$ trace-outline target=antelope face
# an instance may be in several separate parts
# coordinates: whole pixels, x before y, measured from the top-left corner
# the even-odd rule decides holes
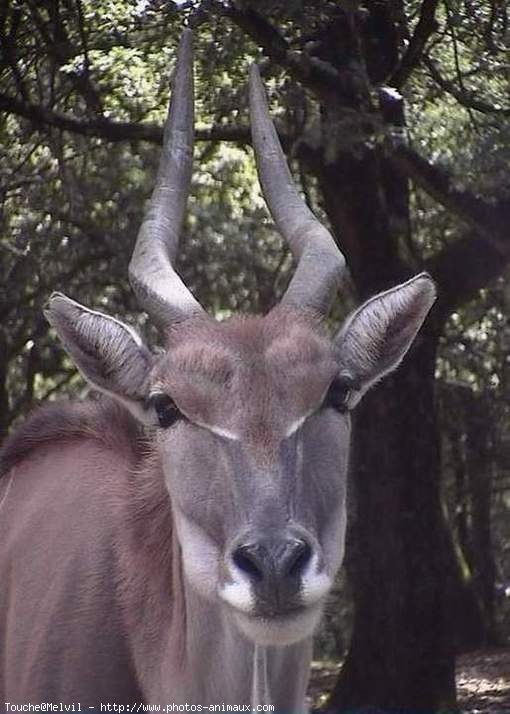
[[[342,559],[345,524],[346,475],[350,425],[347,409],[348,390],[338,382],[338,365],[333,344],[297,314],[276,311],[267,317],[226,323],[194,325],[175,332],[167,354],[151,375],[153,400],[159,405],[163,424],[166,412],[170,426],[160,431],[158,446],[174,511],[183,557],[184,573],[192,587],[209,600],[218,600],[247,636],[262,644],[290,643],[310,634],[320,616],[321,606]]]
[[[374,298],[353,314],[332,341],[326,337],[309,314],[279,307],[265,317],[231,321],[221,324],[202,319],[191,321],[172,331],[167,353],[151,372],[150,400],[160,417],[158,446],[174,511],[183,557],[184,572],[191,586],[206,599],[219,600],[244,633],[259,644],[289,644],[310,635],[319,619],[322,605],[344,556],[346,488],[350,433],[350,412],[366,390],[401,361],[435,297],[429,277],[420,276]]]
[[[193,92],[190,30],[183,32],[160,167],[149,208],[141,226],[130,267],[130,278],[138,297],[167,338],[167,353],[157,361],[132,329],[117,320],[84,307],[62,295],[52,296],[46,313],[82,374],[96,387],[116,399],[142,421],[156,428],[155,441],[172,503],[187,582],[199,595],[219,603],[247,637],[259,643],[284,645],[309,636],[319,618],[321,606],[343,557],[346,485],[351,410],[371,385],[397,366],[411,344],[435,298],[432,280],[424,273],[366,302],[331,340],[317,329],[344,272],[344,259],[328,231],[314,218],[294,186],[269,115],[263,89],[255,67],[250,78],[250,109],[254,150],[264,195],[274,219],[299,263],[281,303],[268,316],[218,324],[208,317],[172,267],[190,183],[193,133]]]

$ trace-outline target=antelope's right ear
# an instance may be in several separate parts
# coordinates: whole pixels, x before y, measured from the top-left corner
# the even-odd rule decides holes
[[[99,390],[113,397],[131,411],[137,419],[147,424],[154,424],[154,416],[151,410],[146,408],[146,399],[148,392],[148,379],[153,363],[153,356],[134,329],[116,319],[99,312],[91,310],[60,293],[52,293],[44,312],[46,318],[56,331],[66,350],[85,379]]]

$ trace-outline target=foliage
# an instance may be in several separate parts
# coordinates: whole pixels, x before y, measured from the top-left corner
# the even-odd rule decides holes
[[[508,282],[510,196],[507,175],[510,137],[507,64],[508,7],[498,0],[413,0],[408,2],[250,1],[83,0],[5,1],[0,10],[0,206],[0,259],[6,277],[0,288],[0,436],[39,400],[84,390],[42,316],[42,307],[52,290],[61,290],[89,305],[126,318],[156,338],[137,309],[127,283],[127,264],[156,168],[176,44],[184,21],[195,27],[197,139],[195,168],[188,220],[179,262],[185,280],[206,307],[222,318],[234,311],[264,312],[275,302],[288,276],[291,258],[271,225],[259,192],[249,146],[246,87],[247,68],[254,59],[260,63],[290,163],[309,203],[332,226],[353,267],[346,303],[336,305],[336,320],[353,304],[353,297],[425,268],[431,271],[441,288],[434,326],[441,338],[436,370],[443,443],[443,490],[453,531],[460,543],[462,526],[472,530],[462,545],[469,565],[476,497],[468,477],[460,491],[455,487],[460,461],[466,466],[466,452],[457,449],[472,433],[475,403],[487,418],[489,452],[477,475],[489,483],[496,581],[508,585],[508,528],[510,456]],[[395,195],[386,194],[396,260],[378,258],[378,244],[362,245],[359,228],[342,232],[350,205],[337,215],[339,190],[327,171],[344,157],[376,157],[381,174],[395,177]],[[352,187],[353,206],[358,198],[367,217],[374,208],[368,197],[368,175]],[[340,620],[347,623],[352,615],[344,597]]]

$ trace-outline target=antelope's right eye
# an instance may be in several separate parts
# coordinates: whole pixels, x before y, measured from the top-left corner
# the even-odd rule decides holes
[[[154,408],[158,418],[159,426],[163,428],[167,428],[173,425],[182,415],[175,403],[169,396],[163,393],[155,394],[150,397],[150,403]]]

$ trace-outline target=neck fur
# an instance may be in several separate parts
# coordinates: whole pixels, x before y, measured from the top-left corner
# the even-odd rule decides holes
[[[181,550],[172,517],[170,500],[159,465],[152,459],[132,475],[132,497],[128,503],[130,526],[126,530],[130,538],[119,548],[122,576],[120,584],[125,605],[126,629],[132,642],[133,657],[139,680],[147,702],[158,704],[246,704],[251,705],[272,704],[279,709],[304,711],[304,700],[311,656],[311,640],[283,648],[256,646],[241,634],[222,605],[206,601],[189,586],[183,575]]]

